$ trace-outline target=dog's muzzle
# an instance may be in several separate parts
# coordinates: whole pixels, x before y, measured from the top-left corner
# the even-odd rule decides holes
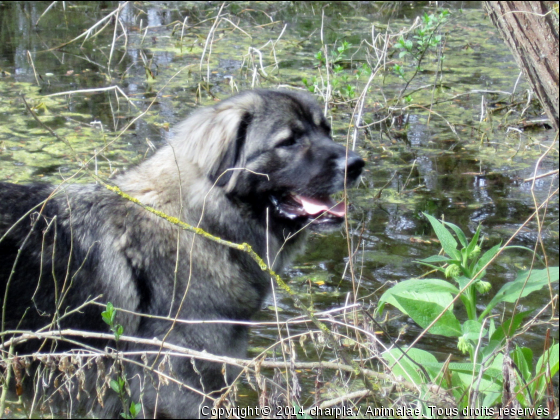
[[[336,227],[343,222],[347,211],[345,202],[343,201],[337,203],[328,195],[318,195],[310,196],[293,192],[289,192],[278,196],[272,195],[270,198],[275,208],[277,215],[290,220],[298,220],[305,224],[309,223],[313,226],[320,228]],[[356,152],[348,151],[348,156],[340,159],[337,163],[339,174],[343,178],[346,173],[346,186],[349,187],[355,183],[359,177],[365,164],[364,160]],[[344,183],[342,181],[339,190],[344,189]]]

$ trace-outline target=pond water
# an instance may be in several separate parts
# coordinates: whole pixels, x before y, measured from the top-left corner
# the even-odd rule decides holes
[[[487,247],[506,241],[520,228],[512,243],[534,248],[539,234],[535,220],[523,225],[539,204],[558,188],[558,176],[524,182],[534,174],[537,161],[552,144],[552,149],[539,163],[538,174],[558,168],[558,146],[554,132],[541,123],[540,109],[501,38],[477,2],[430,3],[426,2],[330,2],[233,2],[121,2],[117,26],[109,19],[85,34],[87,30],[120,6],[115,2],[3,2],[0,6],[0,180],[21,183],[40,180],[57,183],[74,176],[73,182],[92,182],[80,169],[83,163],[105,178],[146,158],[171,135],[168,129],[196,108],[214,103],[238,91],[258,87],[316,88],[317,95],[325,97],[327,73],[319,51],[338,51],[341,55],[332,59],[339,68],[329,76],[336,85],[327,109],[336,141],[354,143],[358,99],[370,76],[364,67],[374,68],[380,55],[385,61],[372,78],[363,106],[354,146],[368,162],[361,184],[350,192],[351,213],[349,241],[343,233],[313,236],[305,253],[284,276],[305,301],[321,310],[359,301],[372,312],[381,293],[393,283],[423,275],[428,270],[414,261],[436,254],[441,247],[422,212],[444,217],[462,228],[470,238],[480,223]],[[396,38],[383,38],[408,29],[420,16],[440,13],[442,7],[451,9],[446,22],[439,28],[442,41],[424,56],[417,74],[412,58],[400,54]],[[488,270],[487,279],[495,290],[532,264],[530,252],[512,249],[500,257]],[[550,265],[558,265],[558,195],[551,198],[540,232]],[[550,309],[537,324],[516,340],[541,355],[546,329],[553,328],[552,336],[558,342],[558,328],[550,323]],[[266,321],[285,319],[300,315],[290,298],[278,293],[276,303],[270,298],[258,319]],[[398,313],[389,312],[388,331],[404,343],[411,342],[422,329]],[[427,335],[418,344],[444,361],[450,353],[455,360],[462,360],[455,341]],[[255,355],[278,339],[278,330],[273,325],[253,328],[251,353]],[[521,309],[542,309],[558,291],[557,284],[550,290],[535,293],[522,301]],[[44,131],[24,109],[22,95],[47,125],[69,141],[74,151]],[[404,78],[399,77],[395,64],[401,67]],[[355,253],[349,265],[349,248]],[[499,310],[511,313],[511,306]]]

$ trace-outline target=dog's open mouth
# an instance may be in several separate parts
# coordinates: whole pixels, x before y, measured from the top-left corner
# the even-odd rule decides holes
[[[314,224],[340,224],[344,219],[346,212],[346,207],[344,202],[336,203],[330,196],[316,197],[313,198],[291,193],[284,195],[280,198],[273,196],[271,198],[276,210],[280,216],[293,220],[303,218]]]

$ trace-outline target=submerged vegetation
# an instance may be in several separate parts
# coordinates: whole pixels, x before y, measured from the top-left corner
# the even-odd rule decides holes
[[[57,183],[102,181],[151,154],[164,140],[173,125],[198,106],[211,104],[241,90],[260,87],[308,90],[321,98],[336,141],[343,142],[369,160],[361,185],[347,194],[352,210],[344,235],[313,236],[306,252],[284,277],[293,296],[278,288],[253,326],[252,360],[215,359],[243,367],[243,372],[215,408],[280,406],[286,409],[270,416],[321,417],[321,410],[338,409],[368,418],[379,415],[437,418],[502,416],[508,411],[549,418],[558,414],[558,134],[548,128],[533,93],[528,90],[509,54],[480,9],[449,9],[409,3],[347,2],[336,6],[313,2],[215,2],[55,3],[4,4],[0,10],[0,181],[19,182],[43,180]],[[58,354],[54,351],[31,355],[19,354],[2,329],[0,406],[10,417],[50,413],[49,401],[28,401],[7,389],[6,383],[40,380],[25,374],[32,360],[40,363],[42,378],[56,377],[62,393],[76,392],[68,383],[80,383],[84,371],[98,364],[99,353]],[[103,317],[115,347],[106,353],[107,376],[98,379],[97,398],[110,391],[119,395],[125,419],[141,414],[142,401],[131,401],[127,393],[128,381],[121,368],[128,355],[117,346],[121,340],[135,340],[114,321],[118,309],[107,303]],[[165,386],[176,386],[164,360],[173,352],[162,341],[153,341],[154,349],[165,356],[160,365],[149,367]],[[9,337],[54,340],[48,331],[32,336],[11,331]],[[30,115],[20,99],[22,95],[39,120],[58,135],[54,137]],[[174,352],[193,358],[210,355],[173,348]],[[66,339],[79,342],[79,332],[70,332]],[[412,410],[398,413],[376,409]]]

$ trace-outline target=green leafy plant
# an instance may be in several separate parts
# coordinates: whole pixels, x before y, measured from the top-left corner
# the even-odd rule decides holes
[[[442,10],[441,12],[429,15],[425,12],[422,18],[422,22],[411,37],[411,39],[407,38],[403,35],[396,42],[395,47],[399,52],[398,56],[400,60],[409,57],[415,71],[408,79],[408,83],[412,80],[418,71],[421,70],[421,64],[426,53],[431,49],[433,49],[440,45],[442,41],[442,36],[436,32],[448,20],[449,10]],[[398,77],[406,80],[405,67],[400,64],[395,64],[392,69]]]
[[[343,63],[352,47],[351,43],[344,41],[338,46],[332,49],[326,57],[322,50],[318,51],[314,56],[317,61],[317,68],[326,70],[331,76],[329,79],[333,95],[346,99],[353,99],[356,95],[356,90],[354,82],[364,76],[368,76],[372,73],[368,63],[363,63],[356,68],[355,72]],[[321,80],[315,76],[302,78],[302,82],[309,91],[313,93],[317,92],[321,90],[320,86]]]
[[[348,43],[347,41],[343,41],[341,45],[335,49],[334,48],[331,52],[332,57],[331,61],[333,65],[341,61],[346,57],[346,53],[349,51],[352,44]]]
[[[513,303],[559,279],[559,267],[551,267],[520,272],[515,280],[505,284],[479,313],[479,295],[488,293],[493,286],[484,279],[487,265],[502,251],[513,248],[531,249],[515,246],[502,247],[499,243],[482,254],[483,242],[480,225],[470,241],[459,227],[449,222],[439,221],[431,215],[425,214],[443,247],[443,254],[434,255],[418,262],[444,274],[450,281],[433,278],[407,280],[399,283],[384,293],[380,298],[378,310],[382,312],[387,302],[409,316],[422,328],[426,328],[436,321],[428,333],[457,338],[458,349],[469,354],[470,363],[450,363],[444,366],[436,360],[434,356],[420,349],[409,349],[407,353],[410,358],[424,367],[425,371],[417,372],[417,365],[403,358],[401,350],[393,349],[383,354],[386,360],[394,364],[393,369],[415,383],[435,382],[450,389],[457,398],[458,404],[463,406],[469,403],[469,388],[475,385],[481,398],[480,405],[490,407],[502,396],[504,355],[501,349],[509,346],[509,342],[520,328],[523,321],[532,311],[518,312],[499,326],[489,314],[501,302]],[[558,344],[553,344],[541,357],[533,369],[531,349],[518,347],[505,354],[522,366],[517,390],[519,401],[526,406],[533,405],[543,397],[545,384],[558,372]],[[468,319],[462,322],[455,315],[453,302],[456,295],[465,307]],[[544,375],[547,368],[550,373],[546,381]]]
[[[396,75],[403,79],[405,78],[405,74],[403,66],[402,66],[398,64],[394,64],[393,69]]]
[[[133,419],[137,418],[140,413],[142,408],[141,403],[128,402],[128,384],[125,378],[119,376],[115,379],[111,379],[110,384],[111,389],[116,392],[123,403],[123,407],[126,409],[120,415],[125,419]]]
[[[311,79],[305,78],[302,79],[303,84],[305,85],[308,90],[312,93],[314,93],[318,84],[318,80],[316,76],[313,76]]]
[[[129,401],[128,396],[129,395],[128,384],[122,362],[118,357],[118,353],[117,351],[116,369],[117,375],[115,379],[111,379],[110,384],[111,389],[117,393],[123,407],[122,417],[126,419],[134,419],[141,413],[141,403],[136,403]],[[124,331],[123,326],[115,322],[117,313],[117,310],[111,302],[107,302],[106,306],[106,310],[101,313],[102,319],[109,327],[114,334],[117,345],[117,350],[119,341]]]
[[[105,323],[109,325],[110,329],[115,335],[115,341],[118,342],[123,333],[123,326],[115,323],[115,319],[117,311],[116,310],[111,302],[108,302],[106,306],[106,310],[102,312],[102,318]]]

